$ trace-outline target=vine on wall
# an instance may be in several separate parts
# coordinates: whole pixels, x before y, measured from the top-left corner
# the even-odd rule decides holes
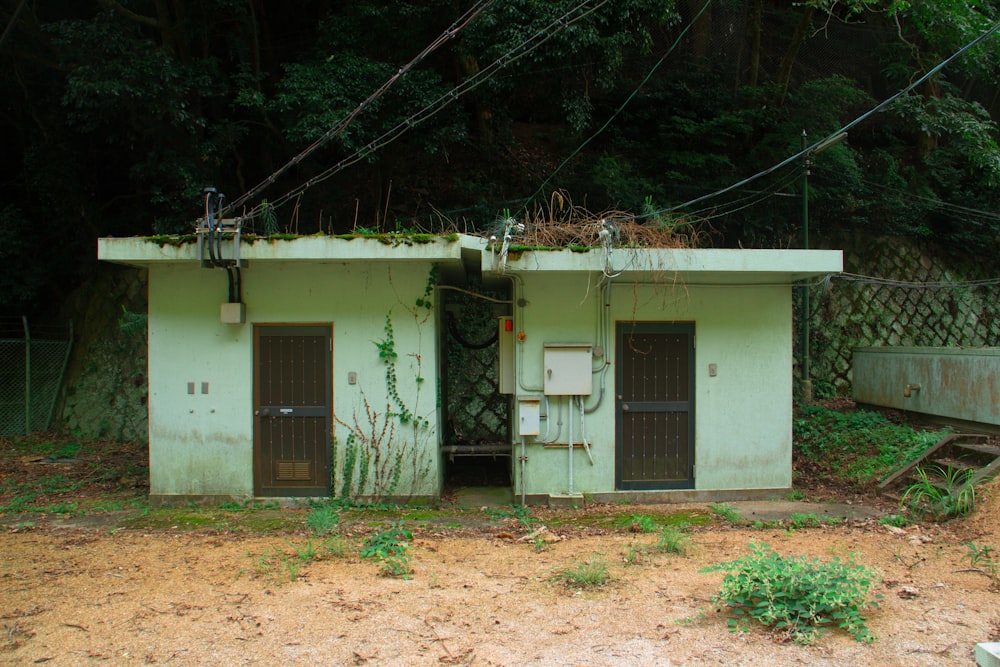
[[[416,351],[405,354],[412,360],[412,385],[401,385],[397,365],[401,357],[397,349],[391,308],[386,315],[382,339],[372,341],[385,370],[384,376],[386,397],[385,410],[375,410],[363,389],[361,395],[363,411],[356,409],[349,422],[335,415],[336,423],[348,431],[340,457],[340,479],[336,478],[339,442],[334,434],[332,440],[335,477],[333,487],[343,497],[369,496],[375,502],[399,496],[412,497],[426,482],[431,473],[433,457],[429,448],[433,434],[430,418],[420,412],[421,398],[426,381],[423,372],[422,344],[423,338],[422,328],[433,315],[433,294],[437,283],[438,269],[435,265],[430,271],[423,293],[411,306],[399,300],[401,305],[413,317],[417,338]],[[403,494],[399,486],[403,481],[408,482],[408,489]]]

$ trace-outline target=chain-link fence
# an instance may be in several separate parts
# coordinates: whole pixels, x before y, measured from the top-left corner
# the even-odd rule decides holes
[[[65,330],[49,327],[30,328],[27,318],[0,318],[0,437],[45,430],[49,427],[72,344],[72,324]]]

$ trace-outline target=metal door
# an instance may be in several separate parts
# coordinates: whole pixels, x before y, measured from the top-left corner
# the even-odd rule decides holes
[[[254,364],[254,493],[259,496],[330,496],[331,376],[332,339],[330,326],[261,326],[255,327]]]
[[[620,490],[694,488],[693,410],[694,324],[620,323],[617,329],[616,416],[616,488]]]

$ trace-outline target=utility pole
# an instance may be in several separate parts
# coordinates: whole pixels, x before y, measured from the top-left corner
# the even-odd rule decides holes
[[[809,288],[807,283],[801,287],[801,352],[801,369],[802,391],[801,402],[809,405],[812,401],[812,383],[810,375],[810,307]],[[808,211],[810,163],[813,150],[804,153],[802,193],[802,249],[809,249],[809,226]],[[807,149],[808,135],[804,128],[801,135],[802,151]]]

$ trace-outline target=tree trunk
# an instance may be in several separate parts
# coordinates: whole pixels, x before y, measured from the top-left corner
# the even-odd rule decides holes
[[[751,35],[750,58],[747,84],[750,86],[756,88],[759,81],[759,72],[764,0],[755,0],[750,28]]]
[[[707,59],[710,54],[713,22],[712,9],[710,5],[692,26],[691,35],[689,39],[690,53],[694,61]],[[686,0],[683,13],[689,18],[695,16],[700,11],[703,4],[702,0]]]
[[[473,117],[473,132],[482,146],[487,147],[492,145],[493,141],[492,124],[492,114],[488,108],[476,99],[476,95],[466,96],[465,106]],[[454,63],[458,84],[476,75],[481,71],[475,56],[464,50],[460,45],[456,45]]]

